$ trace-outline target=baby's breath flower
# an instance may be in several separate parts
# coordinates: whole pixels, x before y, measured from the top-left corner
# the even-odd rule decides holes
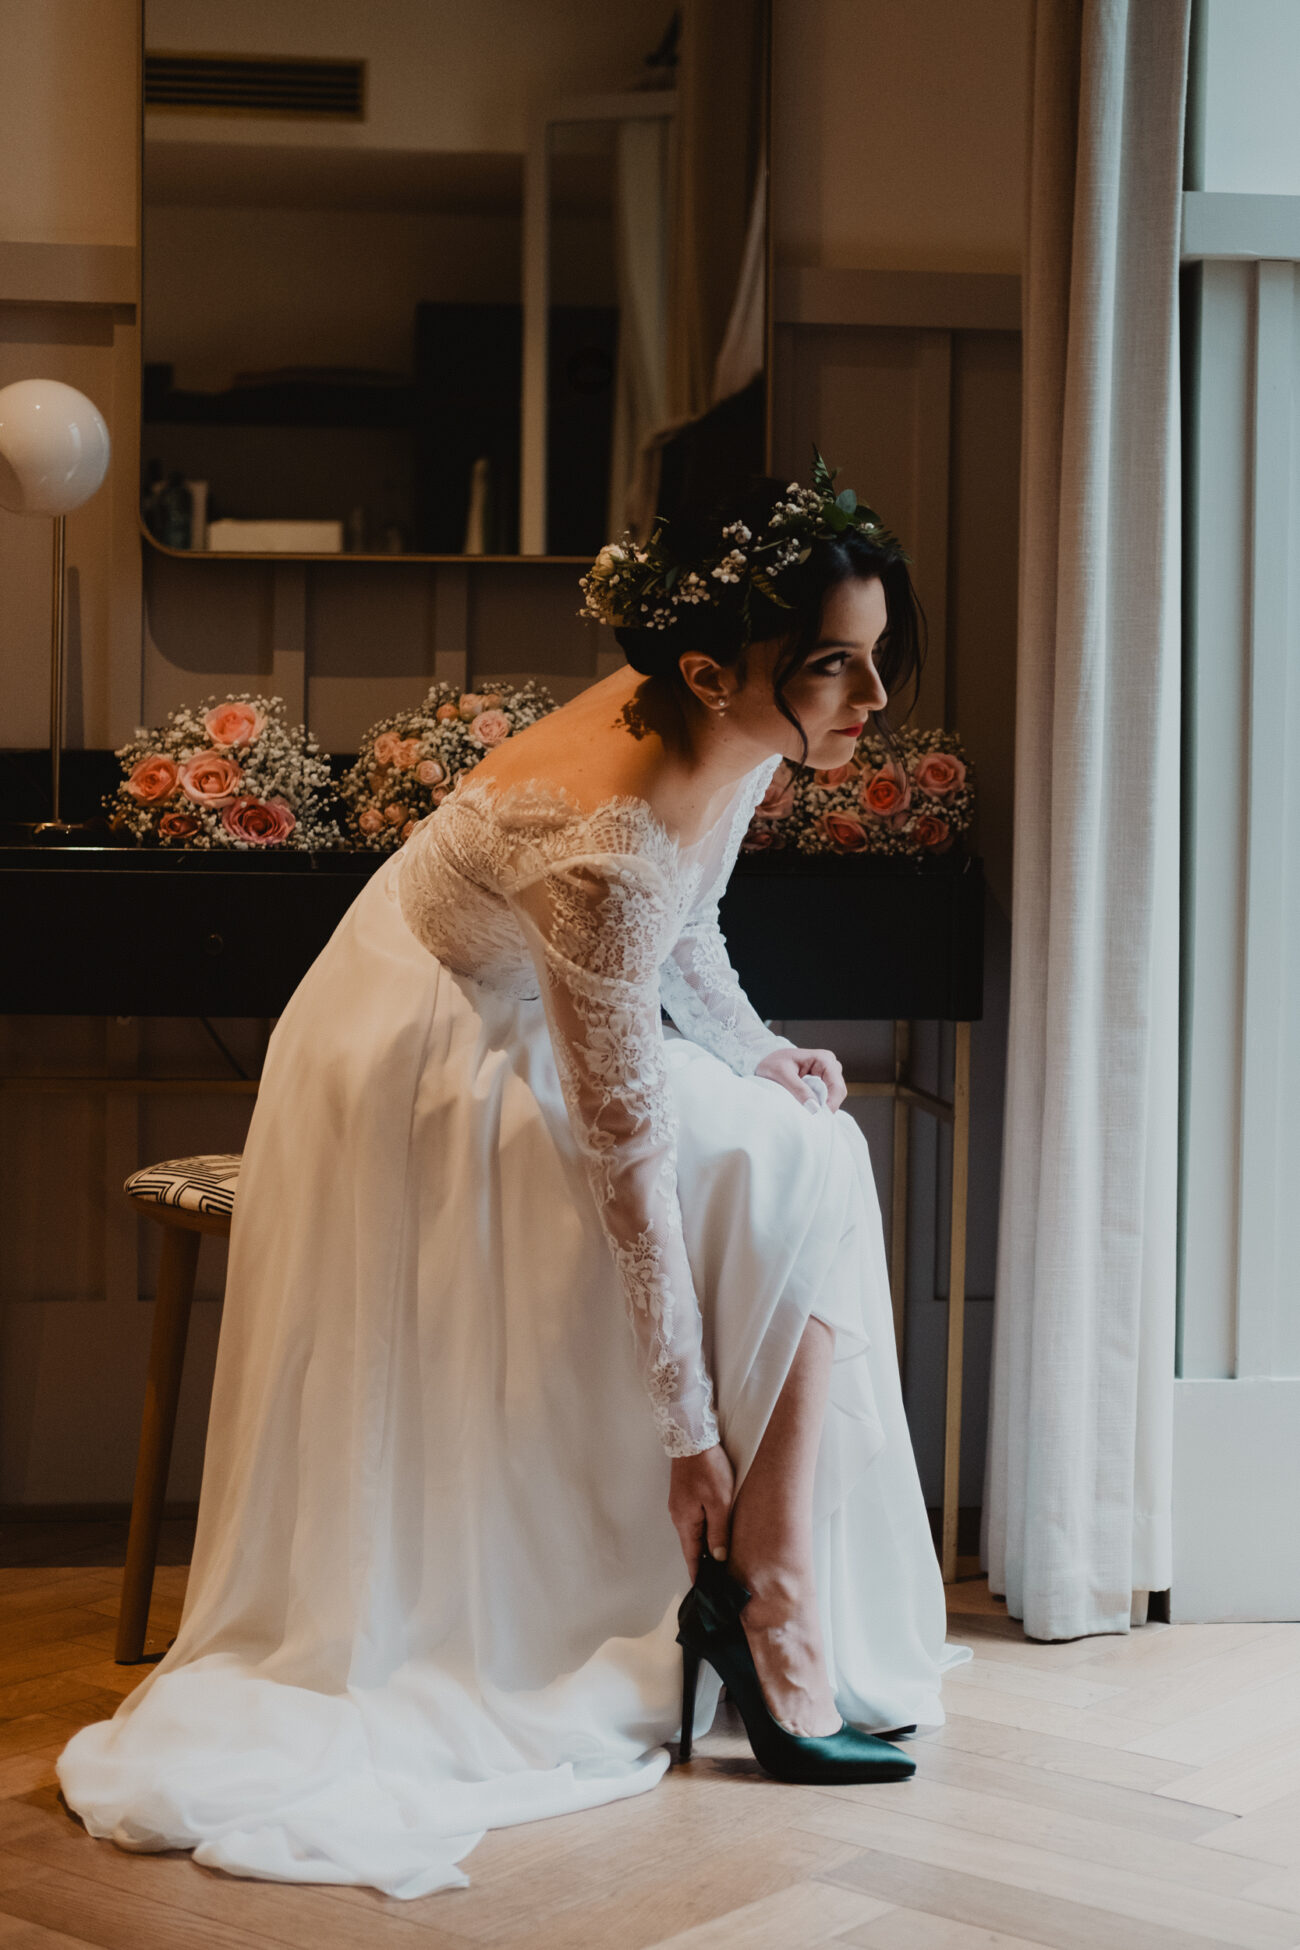
[[[748,625],[751,599],[755,592],[764,602],[785,604],[773,580],[807,560],[815,543],[854,531],[881,541],[891,541],[872,512],[847,489],[836,495],[833,473],[816,453],[812,487],[790,482],[756,532],[740,517],[722,526],[721,537],[728,547],[687,564],[673,556],[670,524],[661,520],[645,543],[635,543],[629,533],[603,547],[580,583],[584,601],[579,615],[605,624],[667,629],[685,606],[709,603],[740,610]]]
[[[435,684],[416,709],[378,721],[365,733],[356,762],[340,784],[350,843],[366,849],[391,850],[405,841],[424,818],[434,813],[461,777],[496,746],[556,708],[550,693],[531,680],[515,690],[484,680],[483,691],[466,693],[448,684]]]

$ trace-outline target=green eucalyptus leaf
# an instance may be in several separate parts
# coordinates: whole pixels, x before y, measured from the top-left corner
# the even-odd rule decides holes
[[[852,515],[857,507],[857,497],[855,491],[850,488],[842,491],[837,495],[835,505],[847,514]]]

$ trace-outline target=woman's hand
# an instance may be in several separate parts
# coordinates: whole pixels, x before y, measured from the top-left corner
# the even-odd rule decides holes
[[[694,1579],[702,1550],[707,1546],[713,1556],[726,1558],[730,1512],[734,1494],[734,1470],[720,1442],[695,1456],[671,1459],[669,1513],[679,1538],[690,1576]]]
[[[778,1082],[801,1102],[815,1109],[820,1104],[819,1093],[804,1080],[811,1075],[820,1078],[826,1089],[828,1109],[837,1111],[847,1094],[841,1066],[833,1052],[825,1049],[804,1049],[780,1047],[772,1051],[757,1064],[754,1074]]]

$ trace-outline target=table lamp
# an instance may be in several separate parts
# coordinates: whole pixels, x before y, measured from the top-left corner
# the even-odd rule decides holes
[[[88,500],[102,484],[108,467],[111,442],[105,420],[91,400],[71,386],[55,380],[25,378],[0,389],[0,507],[17,514],[53,518],[53,568],[50,688],[52,817],[34,825],[34,835],[67,833],[75,829],[60,816],[60,767],[63,733],[64,598],[65,594],[66,514]]]

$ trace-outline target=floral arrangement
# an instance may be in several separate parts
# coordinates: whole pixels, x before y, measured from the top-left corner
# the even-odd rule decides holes
[[[137,841],[199,849],[291,848],[313,850],[339,847],[342,835],[322,803],[331,786],[329,765],[304,727],[286,725],[283,700],[242,693],[174,710],[158,730],[138,728],[133,739],[117,752],[125,776],[104,803],[112,829],[131,833]]]
[[[974,811],[974,777],[954,732],[904,729],[894,735],[895,751],[868,729],[859,740],[850,759],[829,771],[782,764],[757,809],[741,847],[746,853],[788,848],[805,854],[844,853],[919,855],[946,853],[972,822]]]
[[[417,822],[436,808],[464,775],[493,748],[556,708],[553,696],[532,680],[518,689],[463,693],[446,684],[435,684],[417,709],[378,721],[365,733],[357,760],[340,783],[349,834],[358,846],[389,851],[407,838]]]
[[[694,563],[683,563],[673,555],[666,520],[658,520],[646,544],[637,544],[629,533],[602,548],[589,572],[579,581],[585,599],[579,615],[613,626],[667,629],[677,620],[675,611],[702,603],[733,605],[748,626],[753,593],[780,607],[789,608],[775,581],[788,568],[806,561],[817,539],[837,537],[851,529],[908,560],[874,511],[859,501],[853,489],[834,490],[836,475],[814,447],[813,486],[790,482],[757,535],[741,520],[722,526],[717,548]]]

